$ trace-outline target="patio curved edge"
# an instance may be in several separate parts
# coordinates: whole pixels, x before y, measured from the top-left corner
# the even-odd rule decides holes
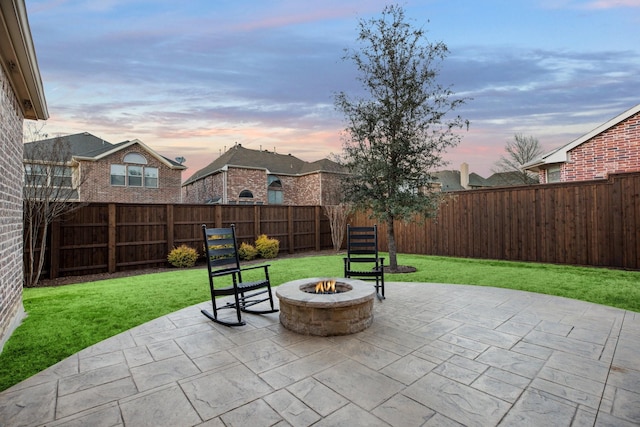
[[[466,425],[640,425],[640,313],[559,297],[501,288],[429,283],[386,282],[387,300],[375,302],[373,326],[357,334],[340,337],[300,336],[281,327],[277,314],[246,315],[247,325],[236,329],[214,324],[199,313],[211,303],[205,302],[171,313],[91,346],[30,378],[0,393],[0,425],[63,425],[67,423],[123,425],[196,425],[207,422],[251,422],[254,415],[275,422],[311,424],[325,418],[327,423],[358,418],[364,423],[398,425],[455,422]],[[323,398],[321,391],[335,390],[335,399]]]

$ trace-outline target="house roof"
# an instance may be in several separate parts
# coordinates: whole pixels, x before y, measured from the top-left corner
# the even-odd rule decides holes
[[[208,176],[224,170],[229,167],[236,167],[266,170],[268,173],[280,175],[291,175],[295,176],[318,172],[327,172],[340,173],[344,172],[340,165],[328,159],[324,159],[313,162],[306,162],[290,154],[286,155],[267,151],[243,148],[241,144],[237,144],[205,167],[197,171],[188,179],[182,185],[186,185],[204,178]]]
[[[486,181],[489,185],[494,187],[503,186],[512,186],[523,185],[527,184],[523,181],[522,173],[515,171],[511,171],[509,172],[497,172],[491,175]],[[534,182],[537,182],[537,178],[533,178]]]
[[[20,106],[25,118],[37,120],[38,119],[45,120],[49,117],[40,73],[27,15],[24,0],[7,0],[0,2],[0,61],[15,93],[20,102]]]
[[[42,140],[24,144],[24,154],[25,158],[30,158],[30,154],[37,152],[37,148],[42,146],[52,144],[61,137],[68,146],[72,158],[78,160],[97,161],[109,155],[135,144],[139,144],[146,152],[171,168],[176,169],[186,169],[186,167],[159,154],[137,139],[129,141],[125,141],[117,144],[113,144],[101,138],[95,136],[87,132],[76,134]]]
[[[441,191],[445,192],[450,191],[461,191],[466,189],[461,184],[461,172],[458,170],[444,170],[432,173],[435,182],[440,183]],[[469,174],[469,187],[475,188],[491,186],[486,179],[473,172]]]
[[[112,147],[112,144],[87,132],[77,134],[59,137],[50,138],[24,144],[24,152],[26,158],[30,158],[30,155],[40,147],[47,146],[55,142],[59,138],[63,138],[68,145],[71,156],[81,155],[102,149],[103,150],[108,147]]]
[[[534,160],[523,165],[522,169],[536,172],[540,170],[542,166],[566,162],[568,160],[567,156],[568,152],[630,117],[640,112],[640,103],[587,133],[565,145],[545,154]]]

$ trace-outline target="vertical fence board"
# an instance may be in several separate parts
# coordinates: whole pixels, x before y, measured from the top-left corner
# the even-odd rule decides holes
[[[438,255],[585,265],[640,269],[640,173],[614,174],[606,180],[469,191],[446,195],[436,218],[394,224],[398,252]],[[166,256],[170,247],[185,244],[201,251],[201,225],[221,227],[236,223],[239,241],[254,242],[259,233],[280,240],[280,252],[293,252],[332,248],[330,223],[320,206],[184,205],[147,205],[95,203],[83,206],[62,218],[57,226],[51,228],[48,238],[46,271],[43,276],[89,274],[166,265]],[[357,212],[350,216],[350,223],[355,226],[376,223],[367,213]],[[380,249],[388,250],[387,225],[378,221]],[[25,261],[29,258],[25,247]]]
[[[633,260],[632,263],[633,267],[628,268],[640,269],[640,200],[640,176],[636,176],[634,180],[634,188],[633,192],[634,208],[635,216],[634,214],[635,222],[628,224],[631,229],[630,234],[633,236],[635,249],[634,251],[635,255],[635,263]]]
[[[394,227],[398,252],[454,256],[600,266],[634,269],[640,269],[640,172],[611,175],[607,180],[603,180],[468,191],[447,195],[435,219],[426,221],[421,232],[412,224],[396,223]],[[365,213],[352,214],[352,225],[365,225],[375,223]],[[384,234],[380,239],[382,250],[388,250],[387,239]],[[423,243],[414,241],[420,235]],[[386,227],[380,227],[380,232],[386,232]]]

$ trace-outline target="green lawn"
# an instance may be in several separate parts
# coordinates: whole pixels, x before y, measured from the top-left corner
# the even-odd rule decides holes
[[[202,269],[188,269],[49,288],[29,288],[24,290],[24,305],[28,316],[6,344],[0,359],[0,391],[93,344],[145,322],[208,299],[209,295],[206,271]],[[417,272],[409,274],[390,274],[386,276],[386,282],[431,282],[501,287],[555,295],[578,299],[640,312],[640,272],[525,263],[449,258],[399,254],[399,264],[417,267]],[[301,278],[322,276],[337,277],[342,275],[342,255],[271,259],[270,275],[274,285]],[[393,298],[393,287],[387,287],[387,298]]]

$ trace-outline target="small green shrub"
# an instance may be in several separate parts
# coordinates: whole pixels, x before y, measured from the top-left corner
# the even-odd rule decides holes
[[[243,241],[238,249],[238,253],[239,257],[243,260],[251,260],[257,257],[258,253],[257,249],[254,246],[244,242]]]
[[[170,264],[175,267],[184,268],[193,267],[198,259],[198,252],[194,249],[185,245],[182,245],[176,248],[175,248],[168,254],[167,259]]]
[[[276,239],[272,239],[263,234],[258,237],[255,247],[259,255],[264,258],[274,258],[278,255],[279,249],[279,241]]]

